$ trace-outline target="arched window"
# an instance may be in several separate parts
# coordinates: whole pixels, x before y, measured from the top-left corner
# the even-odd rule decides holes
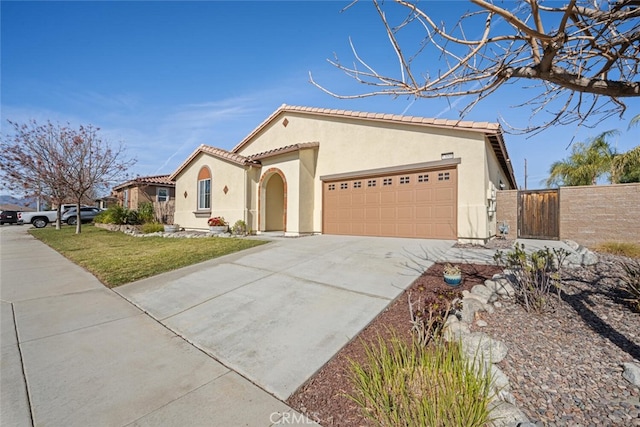
[[[211,175],[210,171],[208,167],[202,167],[199,172],[198,177],[198,210],[204,210],[211,209]]]

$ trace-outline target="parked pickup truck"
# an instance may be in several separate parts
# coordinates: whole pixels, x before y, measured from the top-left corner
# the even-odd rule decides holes
[[[34,227],[39,228],[47,227],[46,226],[49,222],[54,223],[57,219],[57,213],[56,209],[51,211],[25,212],[18,212],[18,224],[32,224]]]

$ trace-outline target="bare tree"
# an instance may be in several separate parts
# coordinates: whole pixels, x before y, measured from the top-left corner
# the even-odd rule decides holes
[[[640,0],[603,1],[571,0],[561,5],[555,2],[548,6],[539,0],[526,0],[519,2],[497,2],[486,0],[469,0],[476,9],[466,12],[454,26],[436,22],[434,3],[397,0],[384,4],[384,8],[400,7],[402,13],[386,13],[380,0],[372,0],[385,29],[396,61],[397,72],[387,71],[388,63],[376,68],[362,58],[352,41],[353,65],[345,65],[337,58],[328,62],[367,87],[365,92],[351,95],[341,95],[316,82],[310,73],[311,84],[338,98],[360,98],[378,95],[407,96],[418,98],[459,98],[471,95],[471,99],[459,113],[462,117],[479,102],[504,85],[518,79],[534,81],[533,98],[517,106],[529,106],[538,121],[518,129],[505,123],[513,132],[536,132],[552,125],[575,123],[588,126],[590,117],[602,119],[616,114],[622,115],[626,108],[622,98],[640,96],[640,83],[637,79],[640,63]],[[416,29],[420,31],[422,40],[413,40]],[[437,68],[431,68],[434,64],[442,64]]]
[[[81,213],[80,206],[84,198],[91,194],[99,187],[106,187],[111,182],[122,179],[128,168],[135,164],[135,160],[125,158],[125,150],[122,144],[113,148],[108,141],[101,138],[98,134],[99,128],[89,125],[70,130],[70,137],[62,146],[66,160],[64,164],[64,172],[61,178],[77,205],[76,233],[81,233]]]
[[[49,122],[39,126],[34,120],[25,125],[9,121],[14,134],[3,135],[0,144],[0,175],[3,181],[2,185],[10,190],[23,192],[28,196],[40,197],[57,206],[58,212],[57,228],[59,228],[61,215],[60,208],[62,203],[71,199],[77,204],[78,219],[75,233],[81,233],[80,205],[101,186],[106,186],[111,181],[121,178],[125,172],[136,161],[124,159],[124,149],[122,145],[114,149],[109,143],[98,136],[98,128],[91,126],[80,126],[77,130],[68,125],[53,124]]]
[[[60,206],[71,195],[61,178],[64,168],[64,159],[61,142],[67,137],[65,128],[48,122],[43,125],[38,125],[34,120],[24,124],[8,121],[13,133],[4,135],[0,143],[0,176],[2,176],[2,186],[9,190],[21,193],[28,197],[35,197],[38,201],[43,200],[57,208],[58,212],[56,224],[56,228],[60,229]]]

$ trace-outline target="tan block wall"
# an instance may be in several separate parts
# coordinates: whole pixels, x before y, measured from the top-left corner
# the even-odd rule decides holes
[[[609,241],[640,243],[640,183],[600,186],[560,187],[560,238],[573,240],[583,245],[590,247]]]
[[[559,195],[560,203],[560,240],[571,240],[588,247],[593,247],[605,242],[613,241],[620,242],[640,243],[640,183],[598,186],[561,187]],[[507,238],[513,239],[517,238],[517,190],[497,191],[497,220],[498,226],[504,219],[510,226],[510,232]]]
[[[505,190],[503,191],[497,191],[496,196],[496,203],[497,207],[496,212],[497,227],[504,221],[510,227],[509,232],[505,237],[508,239],[517,239],[517,226],[518,190]]]

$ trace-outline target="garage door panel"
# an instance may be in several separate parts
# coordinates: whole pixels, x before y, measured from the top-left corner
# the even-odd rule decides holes
[[[397,202],[400,203],[414,203],[415,201],[415,190],[411,189],[402,189],[397,191]]]
[[[437,188],[435,192],[435,196],[434,200],[437,202],[446,202],[448,203],[452,201],[454,197],[455,190],[452,188]]]
[[[359,207],[357,208],[352,209],[351,214],[351,218],[355,224],[359,221],[363,221],[365,218],[365,209]]]
[[[380,212],[380,218],[383,222],[392,221],[390,222],[395,222],[397,218],[396,210],[395,207],[381,207]]]
[[[385,204],[391,204],[395,205],[396,201],[396,195],[395,191],[390,191],[386,192],[382,192],[380,196],[380,203]]]
[[[379,221],[380,219],[380,211],[379,207],[367,207],[365,210],[365,221]]]
[[[352,233],[352,228],[350,224],[348,223],[340,223],[339,226],[339,232],[336,234],[343,234],[343,235],[347,234],[347,235]]]
[[[344,206],[349,206],[351,203],[351,194],[340,194],[338,198],[338,202],[341,207]]]
[[[356,179],[327,183],[323,184],[323,232],[330,234],[341,234],[452,239],[457,238],[457,170],[453,169],[432,170]]]
[[[445,223],[453,214],[453,210],[452,207],[448,206],[439,206],[434,208],[434,215],[433,217],[436,221],[441,222],[445,219]]]
[[[351,231],[350,235],[365,235],[365,227],[363,222],[355,222],[352,224]]]
[[[410,220],[414,219],[414,207],[412,206],[403,206],[401,207],[397,207],[396,212],[398,221],[399,220]]]
[[[351,200],[352,206],[364,205],[365,201],[365,194],[362,192],[353,192],[351,196]]]
[[[381,236],[388,237],[392,237],[397,236],[396,225],[393,223],[382,223],[380,227],[380,232]]]
[[[397,235],[400,237],[413,237],[415,234],[415,228],[414,224],[406,224],[402,223],[404,224],[397,224]]]
[[[432,218],[432,207],[430,206],[416,206],[415,209],[415,216],[416,220],[428,220]]]
[[[380,224],[376,223],[365,223],[364,229],[365,227],[364,235],[373,236],[380,236]]]
[[[432,189],[427,187],[419,187],[415,192],[415,198],[416,204],[427,203],[431,202],[433,198],[432,193]]]

